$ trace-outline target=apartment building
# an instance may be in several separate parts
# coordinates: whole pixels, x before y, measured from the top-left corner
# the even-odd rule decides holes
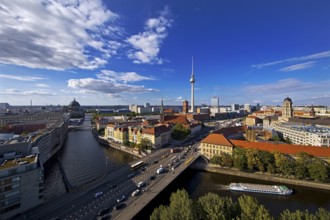
[[[275,130],[282,134],[284,139],[285,138],[289,138],[292,142],[293,144],[302,145],[307,145],[325,147],[330,147],[330,128],[318,126],[303,126],[293,125],[282,123],[275,123],[273,126]]]
[[[201,154],[210,159],[214,156],[216,155],[220,155],[222,153],[226,153],[232,155],[233,149],[234,146],[227,140],[223,134],[218,134],[214,133],[216,134],[211,134],[209,135],[204,139],[201,141],[200,149],[201,147]]]

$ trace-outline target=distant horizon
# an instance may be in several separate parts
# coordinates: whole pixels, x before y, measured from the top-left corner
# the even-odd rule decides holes
[[[1,39],[0,44],[0,103],[9,101],[13,105],[29,104],[30,100],[37,105],[48,105],[53,102],[64,106],[75,98],[85,105],[129,105],[133,103],[160,103],[162,96],[167,104],[180,105],[186,98],[190,103],[190,79],[192,71],[192,56],[194,60],[195,96],[195,105],[210,104],[213,96],[219,97],[220,104],[229,103],[239,103],[281,105],[285,97],[289,96],[296,105],[319,105],[330,106],[330,1],[317,0],[313,1],[306,0],[294,1],[279,0],[270,2],[261,0],[241,1],[243,2],[210,0],[206,2],[195,0],[190,1],[164,0],[153,1],[141,0],[74,0],[69,2],[48,0],[30,1],[11,0],[0,2],[0,15],[2,19],[0,26]]]

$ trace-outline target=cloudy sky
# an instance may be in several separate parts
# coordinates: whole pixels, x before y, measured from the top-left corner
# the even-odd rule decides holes
[[[153,105],[160,104],[160,98],[164,97],[164,104],[181,105],[184,99],[190,99],[190,82],[192,56],[194,57],[195,89],[195,104],[210,104],[211,96],[218,96],[221,104],[243,103],[279,104],[289,95],[295,104],[330,105],[330,0],[283,0],[273,1],[255,0],[245,1],[233,0],[229,1],[217,0],[202,1],[198,0],[183,1],[177,0],[113,0],[109,1],[93,0],[5,0],[0,2],[0,102],[6,102],[12,105],[29,105],[31,99],[35,105],[67,105],[74,97],[83,105],[116,105],[141,104],[148,102]]]

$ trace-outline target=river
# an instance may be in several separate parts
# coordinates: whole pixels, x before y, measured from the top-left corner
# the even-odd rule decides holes
[[[69,133],[66,143],[59,155],[68,179],[73,186],[80,186],[102,177],[106,172],[110,172],[134,160],[134,156],[122,152],[115,149],[104,147],[97,142],[89,129],[84,129],[75,131]],[[141,218],[146,219],[151,213],[153,209],[161,204],[168,204],[170,193],[182,188],[186,189],[192,198],[195,199],[209,192],[213,192],[223,196],[230,196],[235,202],[242,193],[229,191],[227,187],[230,182],[245,182],[269,184],[274,184],[276,183],[214,173],[202,172],[188,169],[172,183],[151,203],[147,207],[143,212]],[[281,196],[262,194],[253,194],[258,200],[262,204],[270,211],[272,215],[278,215],[283,209],[298,210],[296,209],[305,210],[306,209],[313,212],[319,207],[323,207],[330,210],[330,191],[314,189],[300,186],[288,185],[287,186],[294,189],[294,194],[290,196]],[[55,158],[46,164],[45,169],[45,199],[48,200],[66,193],[59,165]],[[90,121],[84,121],[84,125],[90,125]]]

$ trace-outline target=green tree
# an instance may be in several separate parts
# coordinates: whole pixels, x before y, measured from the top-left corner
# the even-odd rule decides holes
[[[309,177],[308,168],[308,163],[309,165],[312,161],[312,156],[306,153],[302,152],[297,155],[298,157],[296,161],[296,164],[294,172],[296,178],[300,179],[304,179],[308,177]]]
[[[273,219],[270,215],[267,209],[262,205],[260,205],[256,198],[250,196],[244,195],[238,198],[238,202],[241,212],[240,219],[248,220],[263,219]]]
[[[221,163],[221,157],[217,155],[215,155],[210,159],[210,163],[220,165]]]
[[[303,211],[299,210],[298,210],[291,212],[288,210],[284,210],[280,215],[280,220],[304,220],[302,219],[311,220],[318,220],[314,214],[308,212],[308,210]]]
[[[161,205],[162,206],[157,207],[153,212],[150,217],[150,220],[171,220],[169,213],[169,208],[165,206]]]
[[[329,176],[329,164],[321,159],[317,158],[313,158],[312,162],[308,164],[308,171],[311,178],[318,181],[324,182],[328,182]]]
[[[193,220],[195,216],[193,206],[193,202],[189,197],[187,191],[183,190],[177,190],[176,193],[173,193],[170,198],[169,214],[172,220],[173,219],[192,220]]]
[[[174,127],[171,135],[173,139],[180,140],[182,140],[186,138],[191,132],[192,131],[188,128],[184,126],[180,123],[179,123],[174,126]]]
[[[209,193],[204,196],[200,197],[197,202],[197,211],[198,219],[220,220],[233,219],[237,216],[238,211],[238,207],[237,204],[233,203],[230,197],[221,197],[216,194],[212,193]]]
[[[270,173],[274,172],[272,168],[275,161],[274,155],[272,153],[265,151],[261,151],[261,149],[258,153],[258,156],[259,160],[257,164],[258,169],[263,172],[266,171]]]
[[[234,167],[239,169],[241,170],[245,169],[247,162],[247,160],[245,154],[245,150],[243,148],[237,147],[235,149],[234,147],[233,154],[233,161]]]
[[[140,144],[137,145],[137,147],[141,150],[151,150],[153,145],[151,141],[150,140],[146,138],[142,138]]]
[[[330,211],[327,210],[323,208],[319,208],[315,214],[316,218],[320,220],[329,220],[330,218]]]
[[[254,170],[255,166],[256,167],[258,159],[258,149],[254,149],[250,148],[245,151],[246,155],[247,163],[247,168],[251,170]]]
[[[221,152],[220,156],[221,158],[221,166],[228,167],[232,167],[233,165],[233,161],[232,156],[227,153]]]

